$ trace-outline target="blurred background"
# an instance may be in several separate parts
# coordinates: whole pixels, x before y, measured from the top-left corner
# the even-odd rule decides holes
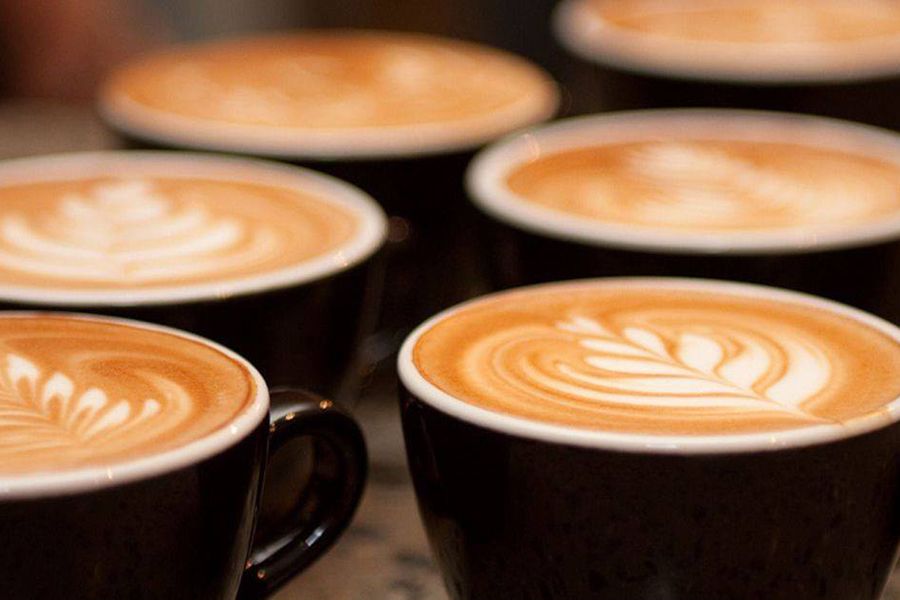
[[[554,0],[456,0],[450,3],[443,0],[52,0],[45,2],[26,2],[22,0],[0,0],[0,93],[5,97],[43,98],[76,102],[89,100],[102,76],[112,67],[134,55],[166,43],[213,38],[241,32],[310,27],[351,27],[407,30],[450,35],[502,47],[529,57],[558,74],[565,64],[552,36],[549,22]]]

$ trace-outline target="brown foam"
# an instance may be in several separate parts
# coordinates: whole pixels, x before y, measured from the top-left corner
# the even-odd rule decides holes
[[[413,348],[413,364],[427,381],[463,402],[500,413],[536,421],[599,431],[661,435],[707,435],[769,432],[843,423],[879,412],[900,395],[900,344],[885,334],[849,317],[793,302],[698,289],[676,289],[646,285],[560,284],[500,294],[469,304],[425,330]]]
[[[18,316],[0,315],[0,475],[67,470],[105,465],[146,457],[184,446],[224,427],[252,404],[256,389],[250,373],[233,359],[204,344],[169,334],[116,323],[51,316]]]
[[[243,179],[241,169],[233,170],[233,178],[168,177],[164,166],[155,168],[144,166],[109,168],[109,175],[59,178],[48,167],[47,180],[41,180],[41,175],[0,185],[0,285],[47,289],[134,290],[191,284],[220,283],[273,273],[334,254],[360,234],[360,218],[342,205],[301,189]]]
[[[604,21],[617,28],[646,35],[688,41],[758,44],[763,43],[804,44],[850,42],[892,36],[900,36],[900,5],[890,0],[717,0],[699,1],[693,0],[591,0],[589,5]]]
[[[811,228],[842,228],[897,215],[900,210],[900,166],[874,156],[796,143],[708,139],[692,134],[687,127],[685,133],[661,135],[659,139],[590,145],[556,152],[546,151],[531,161],[512,169],[506,180],[509,189],[524,201],[576,217],[617,225],[680,231],[764,231]]]
[[[411,34],[362,32],[318,32],[234,40],[179,49],[152,56],[125,67],[113,76],[103,92],[107,104],[121,103],[198,122],[238,124],[319,131],[403,127],[415,125],[453,123],[486,116],[523,104],[537,106],[542,113],[555,97],[553,86],[541,71],[522,60],[499,51],[458,41]]]

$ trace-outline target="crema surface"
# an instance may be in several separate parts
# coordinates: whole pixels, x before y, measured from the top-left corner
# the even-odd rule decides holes
[[[146,457],[178,448],[221,429],[250,406],[257,391],[250,373],[236,361],[207,345],[170,334],[111,322],[50,316],[21,317],[0,315],[0,476],[103,466]]]
[[[106,86],[102,101],[109,112],[119,114],[125,121],[140,120],[139,113],[179,119],[179,123],[240,125],[281,136],[285,128],[306,132],[391,129],[433,125],[491,127],[491,122],[504,113],[524,122],[543,116],[556,105],[555,85],[539,69],[509,54],[468,43],[413,34],[361,32],[335,32],[261,37],[187,47],[148,57],[119,71]]]
[[[221,284],[274,273],[334,255],[360,234],[360,215],[318,193],[276,183],[268,184],[264,178],[234,168],[229,176],[225,166],[217,176],[168,176],[166,166],[136,162],[104,169],[101,162],[85,169],[93,174],[78,176],[74,167],[57,174],[50,168],[34,176],[0,176],[0,286],[44,290],[142,290],[199,284]]]
[[[822,425],[842,425],[882,411],[900,395],[900,344],[883,332],[850,317],[812,305],[737,293],[687,287],[612,282],[560,284],[498,294],[460,307],[424,330],[412,349],[413,364],[425,380],[463,402],[492,411],[540,422],[608,432],[659,435],[720,435],[784,431]]]
[[[603,133],[598,132],[595,143],[565,150],[538,152],[534,159],[512,169],[506,177],[506,186],[524,202],[585,220],[619,226],[685,232],[747,231],[756,232],[840,229],[896,216],[900,210],[900,167],[896,162],[851,151],[788,142],[711,139],[691,134],[689,125],[680,133],[661,133],[658,139],[602,143]]]

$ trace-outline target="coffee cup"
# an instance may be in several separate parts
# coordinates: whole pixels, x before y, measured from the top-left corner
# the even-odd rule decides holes
[[[791,288],[843,301],[892,319],[898,318],[896,264],[900,226],[900,139],[894,133],[872,127],[811,116],[733,110],[685,109],[618,113],[565,120],[512,137],[486,150],[473,161],[467,179],[471,199],[486,217],[484,230],[496,287],[596,276],[683,276],[738,280]]]
[[[861,4],[851,0],[803,1],[754,0],[686,2],[679,0],[565,0],[557,8],[553,25],[559,42],[578,58],[580,79],[593,82],[594,94],[581,94],[582,112],[646,108],[695,107],[745,108],[801,112],[850,119],[895,129],[900,127],[900,113],[894,100],[900,87],[900,11],[891,0],[875,0]]]
[[[192,600],[226,600],[267,597],[326,550],[350,521],[361,494],[366,476],[366,449],[356,422],[329,401],[301,391],[271,392],[280,407],[270,415],[270,391],[260,374],[247,361],[216,343],[176,330],[133,321],[67,313],[0,312],[0,387],[0,524],[3,597],[29,599],[188,598]],[[293,515],[265,540],[254,533],[266,465],[298,440],[310,440],[310,474],[305,497],[293,507]]]
[[[108,152],[80,153],[0,162],[0,221],[4,221],[0,255],[0,300],[6,308],[65,309],[133,318],[187,330],[231,347],[253,362],[273,386],[300,385],[322,394],[348,401],[359,381],[355,355],[360,339],[373,325],[378,289],[378,251],[385,237],[386,221],[380,208],[363,192],[327,176],[276,163],[189,153]]]
[[[213,42],[171,49],[127,65],[112,75],[100,95],[99,109],[106,122],[135,145],[201,149],[274,158],[315,168],[355,184],[373,196],[391,217],[387,259],[389,266],[375,354],[392,353],[412,325],[438,309],[485,291],[480,259],[472,250],[472,218],[460,181],[474,150],[505,134],[550,117],[557,107],[555,83],[542,70],[511,54],[472,43],[413,33],[340,30],[285,33]]]
[[[400,402],[408,460],[429,541],[451,599],[547,596],[556,600],[678,598],[877,600],[884,589],[900,544],[897,527],[900,457],[900,328],[853,308],[810,296],[761,286],[689,279],[612,278],[541,285],[497,293],[454,307],[423,323],[403,344],[398,363],[401,382]]]

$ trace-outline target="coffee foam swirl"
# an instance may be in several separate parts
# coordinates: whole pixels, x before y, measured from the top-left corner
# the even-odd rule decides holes
[[[556,107],[556,90],[549,78],[537,68],[516,57],[492,49],[461,42],[412,34],[361,32],[297,34],[238,40],[195,46],[151,56],[119,71],[106,86],[102,101],[105,114],[122,128],[150,136],[171,136],[196,145],[250,144],[254,151],[329,153],[386,152],[433,146],[475,145],[505,132],[548,117]]]
[[[689,253],[704,251],[744,253],[801,252],[872,244],[900,236],[900,139],[893,133],[839,121],[803,115],[731,110],[682,109],[623,113],[569,119],[538,128],[495,145],[479,154],[468,169],[468,187],[472,200],[488,214],[515,227],[551,237],[595,245]]]
[[[255,392],[251,375],[235,361],[205,345],[162,332],[97,320],[44,316],[7,316],[0,317],[0,475],[67,470],[104,465],[150,456],[183,446],[220,429],[248,407]]]
[[[900,360],[900,344],[879,331],[845,317],[795,303],[706,290],[612,282],[608,284],[555,285],[497,295],[466,305],[423,330],[412,351],[416,369],[427,381],[464,402],[496,412],[549,424],[609,432],[658,435],[724,435],[782,431],[824,426],[838,427],[882,410],[900,394],[900,372],[893,368]]]
[[[761,80],[803,80],[851,79],[897,71],[900,66],[896,55],[900,47],[900,7],[891,0],[668,0],[568,0],[557,14],[561,38],[575,51],[592,58],[615,62],[639,69],[684,75]]]
[[[890,162],[831,149],[810,147],[797,143],[756,142],[691,139],[687,133],[682,139],[608,144],[545,155],[513,171],[508,178],[509,189],[529,202],[589,219],[628,226],[695,231],[736,230],[762,230],[843,227],[897,214],[900,209],[900,167]]]
[[[286,177],[287,170],[248,167],[239,161],[182,161],[180,172],[162,158],[156,162],[127,155],[74,155],[54,161],[37,159],[9,163],[0,170],[0,296],[14,297],[24,290],[38,296],[42,290],[72,297],[97,295],[104,304],[118,296],[157,294],[162,300],[168,291],[190,296],[192,289],[211,286],[219,296],[265,278],[277,279],[307,267],[339,269],[360,258],[352,254],[369,251],[381,240],[372,225],[384,225],[376,218],[369,222],[378,208],[358,207],[333,197],[314,178]]]

